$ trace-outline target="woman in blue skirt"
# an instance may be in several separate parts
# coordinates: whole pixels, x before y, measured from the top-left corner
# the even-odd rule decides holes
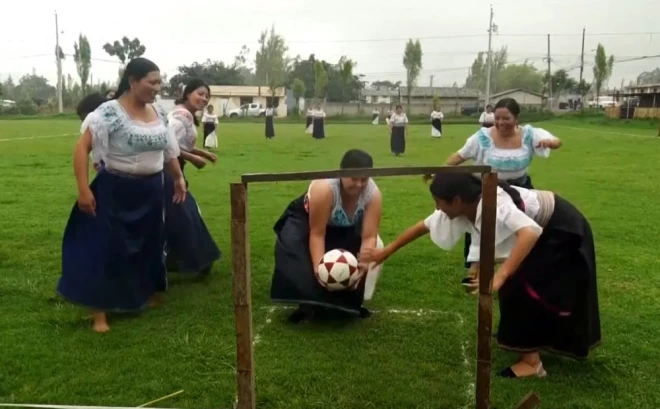
[[[203,220],[197,202],[189,191],[182,205],[168,203],[166,209],[167,263],[168,271],[186,274],[208,274],[214,262],[220,258],[221,253]],[[194,113],[204,109],[210,98],[209,86],[199,79],[193,79],[185,86],[181,98],[176,101],[176,107],[168,116],[169,128],[177,139],[180,151],[179,162],[183,173],[186,161],[199,169],[203,168],[208,160],[215,164],[217,160],[216,155],[208,151],[196,148],[198,120]],[[170,193],[172,183],[168,183],[171,176],[166,174],[166,192]]]
[[[160,69],[149,59],[136,58],[127,65],[114,98],[104,103],[86,117],[86,127],[74,150],[74,170],[78,187],[78,200],[71,213],[64,233],[62,249],[62,273],[57,290],[67,300],[89,308],[92,313],[95,332],[108,332],[107,313],[140,311],[151,302],[156,303],[167,288],[164,247],[165,243],[164,208],[166,202],[182,203],[186,195],[186,185],[178,162],[179,148],[173,134],[168,131],[166,114],[153,103],[161,87]],[[89,157],[93,144],[102,147],[105,170],[98,173],[93,184],[89,184],[88,175]],[[172,173],[173,195],[165,197],[163,167]]]

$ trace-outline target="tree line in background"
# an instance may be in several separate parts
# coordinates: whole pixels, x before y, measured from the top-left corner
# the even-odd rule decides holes
[[[289,50],[284,38],[276,32],[274,26],[260,33],[255,59],[250,60],[250,50],[244,45],[231,63],[209,59],[178,67],[175,74],[170,77],[164,74],[163,95],[172,97],[176,96],[180,85],[195,77],[200,78],[212,85],[242,85],[265,86],[274,96],[277,89],[283,87],[292,90],[296,101],[302,98],[344,103],[358,99],[361,90],[367,87],[395,90],[402,86],[402,81],[379,80],[368,83],[362,74],[356,73],[357,62],[345,56],[334,62],[318,59],[313,53],[306,58],[289,56]],[[491,92],[495,93],[510,89],[522,88],[532,92],[545,93],[550,85],[554,96],[569,94],[585,95],[592,89],[598,94],[611,75],[615,57],[606,55],[604,47],[599,44],[594,62],[592,84],[584,80],[579,82],[562,69],[554,71],[549,79],[547,72],[538,69],[528,61],[514,63],[508,62],[508,52],[506,46],[492,53],[491,76]],[[52,111],[56,104],[56,89],[43,77],[34,72],[22,77],[16,85],[10,76],[0,86],[0,97],[17,101],[21,112],[36,111],[45,107]],[[92,50],[86,36],[80,34],[74,45],[73,59],[75,63],[78,80],[74,80],[69,74],[62,76],[63,105],[71,109],[83,95],[95,91],[105,92],[115,85],[105,82],[90,84],[92,61]],[[406,73],[407,100],[409,104],[411,96],[423,67],[423,50],[419,40],[410,39],[403,50],[402,63]],[[146,54],[146,47],[138,38],[130,39],[125,36],[120,40],[104,44],[103,49],[108,55],[119,60],[119,77],[128,61]],[[476,55],[464,87],[483,91],[486,85],[487,67],[487,53],[481,52]],[[660,68],[653,71],[643,73],[637,78],[638,83],[660,82]],[[60,59],[68,56],[59,48]]]

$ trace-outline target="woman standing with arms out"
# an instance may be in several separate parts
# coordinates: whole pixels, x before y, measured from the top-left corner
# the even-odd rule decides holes
[[[390,135],[390,141],[391,151],[395,156],[399,156],[405,152],[408,121],[407,115],[403,111],[401,105],[396,105],[395,112],[391,117],[389,121]]]
[[[209,104],[206,109],[202,117],[203,129],[203,146],[207,148],[218,148],[217,129],[219,123],[217,115],[214,114],[214,106]]]
[[[275,137],[274,122],[274,117],[275,111],[273,108],[271,103],[268,103],[265,112],[265,135],[267,139],[271,139]]]
[[[181,205],[168,204],[166,208],[167,264],[169,270],[184,274],[208,274],[211,270],[213,263],[221,257],[221,253],[203,220],[195,198],[189,192]],[[179,162],[183,173],[186,161],[192,163],[196,168],[201,169],[206,165],[206,160],[216,164],[217,156],[207,151],[196,148],[197,132],[198,121],[195,115],[198,110],[203,110],[209,99],[209,88],[201,79],[192,79],[185,86],[182,97],[176,101],[176,108],[168,115],[170,131],[176,136],[180,150]],[[168,184],[169,175],[166,175],[166,192]]]
[[[325,132],[324,127],[326,114],[322,108],[320,104],[317,104],[316,108],[313,113],[313,137],[316,139],[321,139],[325,138]]]
[[[500,320],[497,335],[498,345],[503,349],[519,353],[521,357],[515,364],[500,371],[498,375],[506,378],[541,377],[547,375],[539,356],[542,350],[580,359],[587,358],[590,351],[601,343],[601,338],[594,240],[589,222],[571,203],[552,192],[513,187],[501,181],[497,191],[495,246],[495,258],[502,261],[493,278],[493,291],[499,291]],[[437,210],[424,220],[409,228],[384,249],[368,249],[363,252],[363,261],[380,263],[409,243],[428,233],[438,247],[449,250],[459,241],[462,233],[470,231],[475,237],[475,243],[480,243],[481,221],[481,181],[468,173],[439,173],[433,179],[430,189]],[[472,247],[469,257],[469,261],[479,262],[480,249],[477,245]]]
[[[434,138],[440,138],[442,135],[442,122],[444,118],[444,114],[442,112],[440,106],[431,113],[431,119],[432,131],[431,136]]]
[[[532,189],[533,187],[531,177],[527,174],[534,156],[549,157],[551,150],[560,149],[562,141],[545,130],[527,125],[519,128],[518,121],[520,110],[519,105],[514,99],[506,98],[499,101],[495,107],[495,126],[490,128],[482,128],[473,135],[469,137],[464,146],[457,152],[451,155],[447,161],[450,166],[459,165],[468,160],[472,160],[475,164],[491,166],[493,171],[498,172],[498,178],[512,185]],[[470,268],[470,264],[467,260],[471,239],[467,233],[464,248],[465,268]],[[469,276],[475,277],[477,273],[473,268]]]
[[[166,203],[182,203],[186,195],[186,184],[178,162],[179,148],[173,134],[168,131],[166,114],[153,103],[161,87],[160,69],[152,62],[144,58],[136,58],[127,65],[113,100],[104,103],[86,118],[87,127],[75,147],[73,162],[79,191],[78,204],[72,211],[64,233],[62,249],[62,273],[57,290],[65,299],[89,308],[92,312],[95,332],[108,332],[107,312],[127,312],[142,310],[150,301],[157,304],[167,288],[167,276],[164,255],[165,238],[164,207]],[[102,147],[106,170],[97,174],[94,185],[90,186],[88,178],[89,154],[94,143]],[[163,166],[168,168],[173,193],[166,196],[163,178]]]
[[[310,135],[313,134],[313,125],[314,115],[314,111],[311,107],[307,109],[306,114],[306,118],[305,133]]]
[[[275,268],[271,288],[271,299],[277,303],[292,303],[301,305],[288,319],[294,323],[313,318],[314,314],[328,308],[366,317],[370,314],[362,305],[364,301],[372,298],[382,267],[362,263],[359,255],[366,249],[384,246],[378,234],[382,210],[382,194],[372,179],[355,177],[311,181],[307,193],[290,203],[274,227],[277,238],[275,246]],[[317,282],[318,265],[326,251],[339,248],[344,249],[357,256],[359,263],[359,271],[363,276],[353,290],[330,292]],[[369,153],[354,149],[346,152],[341,161],[340,168],[345,169],[373,168],[373,160]]]
[[[479,123],[481,127],[490,128],[495,125],[495,115],[493,112],[493,108],[491,104],[487,105],[485,110],[481,115],[479,119]]]

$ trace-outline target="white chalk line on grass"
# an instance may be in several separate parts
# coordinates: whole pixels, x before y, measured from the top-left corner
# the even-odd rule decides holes
[[[428,309],[387,309],[385,310],[369,310],[373,314],[380,314],[411,315],[419,316],[440,315],[446,315],[455,317],[458,321],[460,326],[464,327],[465,322],[462,314],[454,311],[448,311]],[[260,332],[263,328],[272,323],[271,315],[276,311],[292,310],[296,307],[286,306],[263,306],[261,310],[267,310],[265,323],[258,326],[255,330],[253,345],[257,345],[261,340]],[[461,357],[463,362],[464,374],[469,379],[473,378],[471,371],[471,367],[467,352],[468,348],[468,343],[466,339],[461,342]],[[464,392],[466,403],[462,408],[467,409],[471,407],[471,403],[475,392],[476,385],[473,381],[468,383]]]
[[[29,137],[9,138],[0,139],[0,142],[7,142],[25,140],[30,140],[48,138],[52,138],[70,136],[75,136],[80,134],[71,133],[67,133],[69,134],[46,135],[34,136]]]
[[[555,126],[557,127],[575,130],[586,131],[603,134],[607,134],[623,136],[628,136],[646,138],[656,138],[660,139],[656,136],[652,135],[648,135],[628,133],[617,132],[600,130],[596,129],[577,127],[567,126],[565,125],[553,124],[550,126]]]

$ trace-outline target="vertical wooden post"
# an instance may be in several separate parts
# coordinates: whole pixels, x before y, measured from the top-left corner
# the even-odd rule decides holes
[[[482,178],[482,202],[481,225],[479,291],[478,315],[477,363],[476,380],[476,409],[490,409],[490,387],[492,318],[493,303],[492,290],[492,284],[494,272],[495,252],[494,244],[495,240],[495,230],[497,194],[497,173],[483,173]]]
[[[233,295],[236,335],[237,383],[237,409],[256,409],[256,404],[253,346],[253,326],[251,300],[250,255],[248,230],[247,184],[233,182],[230,186],[231,214],[231,234],[233,281]]]

